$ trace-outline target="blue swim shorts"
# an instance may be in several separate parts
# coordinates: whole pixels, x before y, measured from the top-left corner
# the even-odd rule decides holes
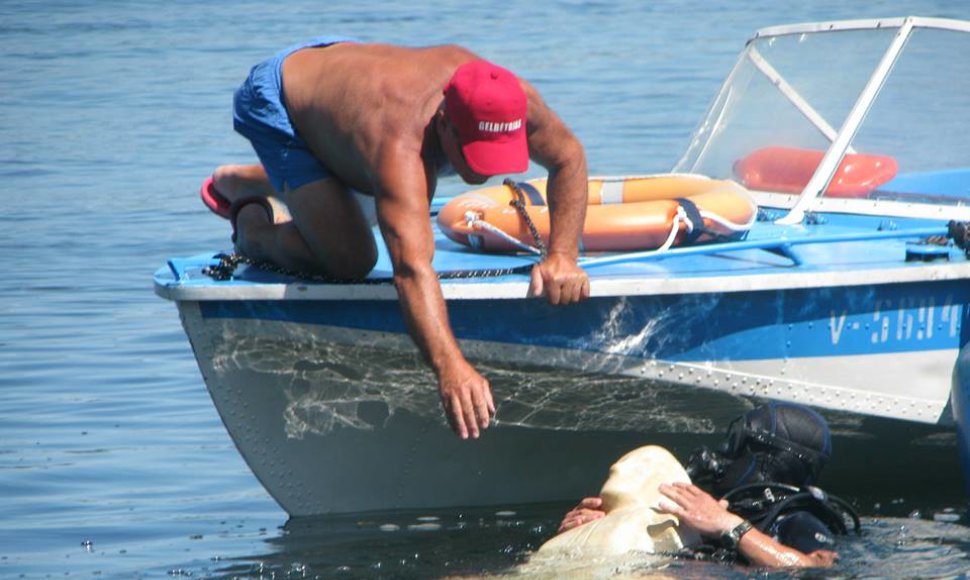
[[[234,94],[234,129],[250,141],[269,177],[272,186],[279,192],[283,192],[285,186],[294,189],[311,182],[329,177],[331,173],[316,159],[303,139],[298,135],[285,106],[281,73],[284,60],[293,53],[304,48],[327,46],[341,42],[355,42],[350,38],[328,36],[318,38],[289,47],[252,68],[248,77]]]

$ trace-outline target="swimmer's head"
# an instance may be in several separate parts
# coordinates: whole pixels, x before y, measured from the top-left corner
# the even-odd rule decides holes
[[[512,72],[484,60],[474,60],[459,66],[444,90],[444,112],[448,122],[454,129],[464,160],[474,173],[484,176],[525,172],[528,167],[529,156],[526,132],[527,98],[518,79]]]
[[[738,418],[728,427],[725,443],[716,451],[704,449],[693,453],[688,463],[688,472],[698,483],[710,483],[716,495],[721,495],[741,485],[767,481],[799,486],[814,484],[831,454],[831,436],[825,419],[816,412],[802,405],[772,402],[755,408]]]

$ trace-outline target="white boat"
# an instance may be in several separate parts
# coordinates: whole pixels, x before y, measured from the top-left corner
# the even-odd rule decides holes
[[[477,441],[459,441],[445,425],[434,380],[405,331],[384,250],[375,271],[362,283],[336,284],[293,277],[245,264],[228,264],[214,253],[172,260],[155,274],[156,293],[175,302],[212,399],[238,449],[269,492],[291,516],[399,508],[489,505],[573,499],[596,490],[610,462],[634,444],[719,429],[752,397],[802,402],[839,418],[883,418],[891,424],[925,424],[952,431],[951,383],[960,348],[966,344],[970,281],[966,225],[970,220],[970,22],[908,17],[784,26],[760,30],[750,39],[672,172],[732,181],[745,189],[758,204],[758,218],[742,239],[658,250],[601,253],[581,258],[591,278],[591,298],[578,305],[557,308],[526,296],[531,253],[484,254],[444,237],[434,216],[449,200],[435,202],[431,216],[437,235],[436,262],[454,330],[468,358],[491,380],[498,408],[496,424]],[[210,274],[229,269],[232,277],[218,280]]]

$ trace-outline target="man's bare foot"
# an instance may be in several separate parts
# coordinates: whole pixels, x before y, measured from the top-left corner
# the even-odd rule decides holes
[[[217,168],[213,173],[213,185],[216,191],[232,204],[237,201],[249,197],[264,197],[270,204],[272,209],[273,223],[284,223],[290,221],[291,217],[285,204],[271,185],[262,166],[258,165],[224,165]]]

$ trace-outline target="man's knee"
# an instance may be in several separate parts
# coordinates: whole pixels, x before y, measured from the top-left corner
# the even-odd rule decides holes
[[[270,185],[265,171],[261,165],[241,165],[231,164],[217,167],[213,174],[213,179],[217,191],[224,193],[237,193],[241,195],[269,195],[274,193]]]
[[[330,253],[324,257],[325,267],[329,274],[337,278],[351,280],[361,279],[367,276],[373,269],[377,261],[377,253],[376,244],[371,236],[370,244],[363,244],[356,248],[345,247]]]
[[[344,279],[360,279],[367,275],[375,266],[378,254],[375,236],[358,202],[344,186],[335,180],[328,179],[315,182],[287,192],[288,203],[294,222],[312,254],[328,275]]]
[[[234,191],[237,189],[239,165],[223,165],[216,168],[213,174],[213,181],[217,191],[221,192]]]

